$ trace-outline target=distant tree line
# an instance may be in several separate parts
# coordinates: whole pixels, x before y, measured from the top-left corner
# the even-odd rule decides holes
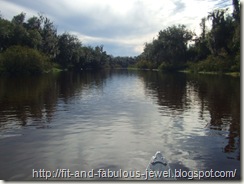
[[[8,73],[12,75],[19,74],[36,74],[51,70],[54,67],[62,69],[76,70],[87,69],[118,68],[126,68],[136,60],[131,57],[114,57],[107,54],[102,45],[94,47],[82,45],[81,41],[77,37],[66,32],[60,35],[57,34],[57,30],[53,23],[46,17],[41,14],[32,17],[26,20],[26,13],[21,13],[13,17],[11,21],[4,19],[0,14],[0,73]]]
[[[137,62],[137,67],[145,69],[157,69],[170,71],[187,69],[194,72],[204,71],[205,72],[240,72],[240,0],[232,0],[233,8],[232,14],[228,14],[228,9],[217,9],[209,13],[207,17],[202,18],[200,25],[201,29],[201,34],[198,36],[193,32],[187,29],[185,25],[174,25],[169,27],[162,31],[159,31],[157,38],[150,43],[145,43],[144,50],[138,57]],[[207,30],[206,21],[211,21],[211,28]]]
[[[209,13],[207,17],[202,18],[200,25],[201,29],[201,34],[197,36],[195,33],[187,29],[185,25],[174,25],[158,32],[158,36],[149,43],[145,43],[143,52],[138,57],[116,57],[107,54],[102,45],[93,47],[83,45],[77,36],[69,34],[67,31],[59,36],[53,22],[41,14],[32,17],[26,20],[26,13],[21,13],[13,17],[11,21],[5,19],[0,15],[0,73],[8,73],[12,75],[19,74],[37,74],[52,70],[54,68],[69,70],[93,69],[94,70],[106,68],[124,68],[133,67],[143,69],[157,69],[165,71],[185,70],[186,69],[195,72],[203,71],[204,72],[240,72],[240,0],[232,0],[233,10],[231,14],[225,9],[217,9]],[[211,28],[206,27],[206,21],[211,21]]]

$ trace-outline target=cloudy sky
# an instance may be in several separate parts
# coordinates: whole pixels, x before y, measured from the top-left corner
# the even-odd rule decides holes
[[[61,34],[66,31],[70,33],[78,36],[83,44],[92,46],[103,45],[108,54],[116,56],[136,56],[142,52],[145,42],[151,42],[154,36],[156,38],[159,31],[175,24],[185,24],[187,28],[198,33],[199,31],[199,24],[202,18],[208,15],[208,13],[218,7],[231,5],[232,0],[0,0],[0,9],[1,13],[5,19],[12,19],[13,16],[22,12],[26,13],[27,18],[42,13],[52,21],[53,21],[58,30],[58,33]]]

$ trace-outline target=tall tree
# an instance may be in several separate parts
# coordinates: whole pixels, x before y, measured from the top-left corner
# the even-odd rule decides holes
[[[206,19],[205,17],[201,19],[200,28],[201,26],[201,31],[200,36],[195,38],[194,41],[195,42],[194,46],[189,48],[188,51],[188,59],[192,61],[197,61],[202,60],[207,58],[207,57],[210,53],[210,51],[208,47],[207,35],[208,35],[206,23]]]
[[[25,25],[26,29],[31,30],[38,30],[40,33],[41,31],[42,28],[41,28],[43,21],[41,17],[38,17],[34,16],[28,19],[26,24]]]
[[[14,26],[10,21],[0,18],[0,52],[4,51],[5,50],[10,46],[11,46],[11,41],[14,34]]]
[[[78,63],[79,63],[80,59],[81,51],[81,43],[78,38],[68,33],[63,33],[65,34],[60,35],[58,41],[59,50],[59,54],[57,56],[57,61],[63,68],[67,68],[68,66],[72,66]]]
[[[191,31],[187,30],[185,25],[174,25],[170,27],[169,27],[164,30],[159,32],[158,37],[155,39],[150,43],[146,43],[143,52],[139,58],[140,58],[143,67],[147,67],[158,68],[160,64],[161,65],[164,64],[172,66],[172,69],[175,69],[179,67],[182,67],[187,60],[187,52],[186,54],[188,42],[192,39],[193,34]]]
[[[12,23],[16,24],[17,25],[23,25],[24,23],[26,14],[22,12],[23,13],[21,13],[17,15],[12,18]]]
[[[232,38],[233,32],[233,24],[232,17],[226,15],[226,13],[228,9],[218,9],[214,11],[209,13],[208,18],[210,20],[212,20],[212,28],[209,34],[209,47],[213,55],[218,55],[221,50],[221,49],[225,49],[225,50],[229,55],[231,52],[230,47],[228,43],[229,43]]]
[[[233,15],[234,19],[238,22],[240,22],[240,1],[238,0],[232,0],[233,6]]]
[[[24,23],[26,14],[22,12],[22,13],[19,14],[13,17],[11,22],[12,22],[14,28],[13,30],[13,34],[11,38],[10,39],[11,45],[27,45],[28,39],[28,33],[24,26]]]
[[[207,29],[206,26],[206,18],[205,17],[201,19],[201,23],[200,24],[201,29],[202,33],[201,31],[201,36],[200,37],[202,41],[203,39],[203,42],[206,38]]]
[[[160,58],[165,61],[173,64],[182,63],[186,62],[186,53],[188,41],[190,41],[192,39],[192,35],[193,35],[191,31],[187,30],[185,25],[181,25],[175,26],[176,25],[169,27],[165,30],[164,31],[160,31],[159,34],[158,39],[161,44],[162,47],[161,52],[163,53],[162,56],[164,57]]]
[[[55,59],[58,53],[59,53],[58,46],[58,40],[57,31],[53,23],[47,18],[45,18],[43,28],[41,33],[42,39],[42,45],[41,49],[43,53],[44,53],[51,59]]]

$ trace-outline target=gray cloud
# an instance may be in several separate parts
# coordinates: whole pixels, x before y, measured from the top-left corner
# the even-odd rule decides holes
[[[101,0],[37,0],[33,1],[27,0],[0,0],[0,10],[3,15],[10,19],[10,15],[14,16],[22,11],[26,12],[29,17],[41,12],[52,20],[57,27],[60,34],[66,31],[76,34],[84,44],[88,44],[93,46],[102,44],[107,53],[115,55],[138,55],[142,50],[144,42],[150,42],[155,37],[159,31],[174,24],[182,24],[189,25],[190,29],[195,29],[199,24],[202,17],[207,16],[207,13],[222,1],[218,0],[166,0],[162,1],[142,0],[125,0],[121,1],[107,0],[99,1]]]
[[[143,11],[147,8],[142,3],[138,3],[131,9],[133,10],[128,11],[126,15],[122,16],[112,11],[109,7],[101,12],[94,11],[87,13],[82,11],[76,14],[60,19],[62,26],[66,27],[67,21],[69,23],[67,26],[71,26],[72,30],[81,32],[84,34],[91,36],[104,37],[115,38],[120,37],[124,37],[130,35],[136,35],[147,34],[154,30],[157,26],[153,20],[150,20],[151,17],[147,11]]]
[[[175,7],[172,13],[175,14],[183,12],[186,7],[185,3],[181,0],[177,0],[173,1],[173,2],[175,6]]]

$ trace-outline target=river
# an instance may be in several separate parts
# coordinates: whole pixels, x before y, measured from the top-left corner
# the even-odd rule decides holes
[[[13,181],[36,180],[45,180],[45,178],[37,178],[37,171],[51,171],[55,173],[58,169],[69,170],[73,173],[77,171],[91,171],[96,172],[100,169],[118,171],[135,171],[144,172],[151,158],[157,151],[161,151],[167,159],[173,169],[184,171],[231,171],[236,170],[236,177],[231,179],[240,179],[241,168],[240,137],[240,78],[226,76],[176,73],[168,74],[152,71],[111,70],[98,72],[82,71],[80,73],[64,72],[36,77],[0,78],[0,179]],[[49,180],[79,180],[110,179],[108,178],[77,178],[73,176],[69,178],[49,178]],[[139,180],[144,178],[128,178],[113,178],[112,180]],[[211,180],[232,178],[204,178]]]

